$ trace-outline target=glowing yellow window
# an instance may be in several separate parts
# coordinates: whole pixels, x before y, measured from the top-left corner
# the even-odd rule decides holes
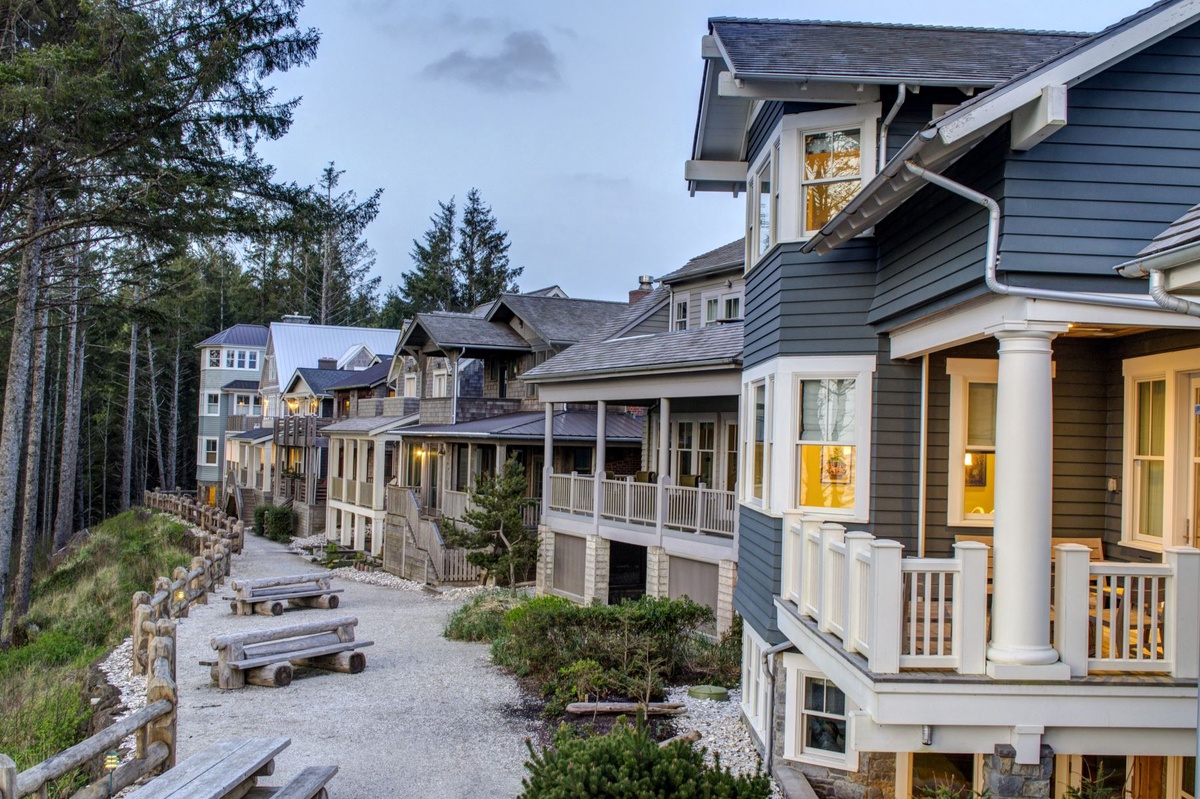
[[[962,513],[964,519],[991,519],[994,512],[995,502],[995,472],[996,406],[997,387],[996,383],[970,382],[967,388],[967,424],[963,462],[963,498]]]
[[[843,378],[802,380],[800,394],[798,458],[799,468],[799,506],[852,510],[855,506],[856,469],[855,398],[856,379]]]
[[[862,179],[861,138],[859,129],[843,129],[804,135],[804,164],[802,180],[804,196],[804,227],[807,232],[815,232],[821,228],[850,202],[861,186]]]

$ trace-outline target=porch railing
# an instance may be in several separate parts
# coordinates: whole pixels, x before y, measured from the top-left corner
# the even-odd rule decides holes
[[[446,490],[443,494],[442,510],[445,517],[451,519],[460,520],[467,509],[469,502],[469,495],[465,492]]]
[[[839,640],[844,651],[863,655],[873,673],[894,674],[906,669],[947,669],[974,675],[985,674],[988,621],[988,546],[967,540],[956,544],[953,558],[903,558],[903,545],[862,532],[848,532],[839,524],[805,519],[789,526],[786,536],[782,596],[815,622],[818,630]],[[1168,673],[1180,679],[1194,679],[1200,671],[1200,627],[1194,620],[1200,601],[1200,549],[1167,548],[1162,565],[1089,562],[1090,548],[1066,543],[1055,547],[1054,594],[1051,620],[1055,647],[1075,677],[1095,672]]]
[[[631,477],[623,479],[600,479],[599,496],[599,518],[624,524],[653,527],[713,536],[732,537],[736,531],[737,505],[733,492],[708,488],[671,485],[664,481],[653,483],[636,482]],[[569,514],[596,517],[597,496],[594,476],[571,474],[550,474],[549,510]]]

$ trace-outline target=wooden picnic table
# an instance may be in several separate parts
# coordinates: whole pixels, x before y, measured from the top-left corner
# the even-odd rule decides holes
[[[240,797],[254,787],[257,777],[272,773],[274,757],[290,745],[290,738],[282,738],[229,740],[218,742],[161,775],[130,795],[129,799],[223,799],[232,794]]]

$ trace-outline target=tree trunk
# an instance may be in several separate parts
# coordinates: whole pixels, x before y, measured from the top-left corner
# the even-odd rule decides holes
[[[26,468],[23,494],[21,538],[13,613],[13,618],[19,618],[29,611],[34,556],[38,535],[39,485],[42,477],[40,468],[43,434],[43,419],[46,395],[47,352],[49,309],[48,297],[44,297],[43,306],[37,312],[37,332],[33,359],[25,453]]]
[[[55,435],[60,429],[59,404],[62,391],[63,345],[63,328],[58,324],[58,338],[56,344],[56,360],[54,372],[55,377],[53,389],[44,402],[48,404],[48,420],[44,409],[43,414],[44,426],[49,435],[42,440],[42,448],[46,453],[40,492],[42,520],[38,527],[41,534],[47,534],[51,529],[53,504],[56,500],[56,488],[55,481],[57,448]],[[51,301],[48,293],[45,301]]]
[[[173,488],[165,479],[166,475],[164,465],[162,430],[160,422],[156,371],[152,338],[152,330],[147,326],[146,333],[146,345],[148,356],[148,361],[150,396],[149,406],[155,441],[155,451],[157,467],[157,475],[160,482],[160,488]],[[149,486],[149,479],[145,481]]]
[[[167,450],[167,472],[165,488],[172,489],[177,485],[176,475],[178,462],[179,397],[180,387],[180,333],[177,327],[176,332],[172,391],[170,402]]]
[[[123,433],[123,445],[120,493],[118,507],[121,512],[130,509],[134,452],[134,430],[135,414],[138,324],[135,318],[131,323],[131,330],[129,352],[129,363],[126,410]]]
[[[60,455],[59,493],[54,523],[53,550],[57,551],[65,545],[73,532],[76,477],[78,473],[80,416],[82,395],[83,351],[83,337],[80,330],[80,310],[79,306],[80,288],[79,276],[81,264],[77,254],[72,279],[72,300],[68,336],[67,383]]]
[[[13,334],[10,345],[5,397],[22,398],[28,394],[36,310],[35,306],[42,267],[43,241],[39,236],[25,249],[18,275],[17,298],[14,309]],[[3,629],[13,540],[14,511],[21,457],[20,448],[24,432],[27,404],[22,401],[4,402],[3,416],[0,425],[0,497],[10,498],[0,503],[0,629]],[[34,197],[27,231],[34,236],[44,224],[46,199],[44,189],[38,189]]]

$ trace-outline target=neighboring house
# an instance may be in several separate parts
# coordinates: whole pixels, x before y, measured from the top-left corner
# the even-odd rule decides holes
[[[1119,794],[1176,799],[1193,796],[1200,605],[1200,550],[1195,549],[1200,483],[1200,325],[1194,301],[1171,293],[1197,288],[1196,205],[1200,191],[1200,5],[1173,0],[1153,6],[1093,36],[888,25],[712,19],[701,49],[706,63],[688,187],[744,196],[747,234],[736,607],[745,620],[742,713],[786,786],[806,777],[820,796],[907,796],[935,785],[999,797],[1057,797],[1086,778],[1107,778]],[[1112,271],[1121,264],[1125,275],[1149,274],[1151,292]]]
[[[335,419],[335,396],[331,387],[352,373],[371,369],[393,353],[400,333],[396,330],[307,324],[306,317],[286,317],[285,321],[272,323],[267,336],[258,385],[263,416],[259,429],[249,430],[233,444],[234,449],[227,454],[236,480],[227,484],[227,503],[240,509],[241,518],[248,519],[257,503],[291,504],[296,514],[298,535],[305,536],[325,530],[329,442],[322,430]],[[269,440],[263,436],[263,429],[271,431]]]
[[[735,490],[738,472],[744,242],[740,240],[699,256],[662,278],[658,290],[637,292],[641,298],[594,336],[525,374],[526,385],[535,385],[547,415],[557,403],[596,408],[591,418],[613,424],[612,408],[640,407],[641,450],[635,460],[608,448],[580,468],[558,462],[537,477],[545,482],[548,497],[540,526],[539,590],[586,602],[612,603],[645,595],[679,597],[685,595],[714,609],[718,632],[724,632],[733,621],[732,595],[737,573]],[[562,446],[557,423],[542,440],[545,451]],[[593,440],[611,440],[611,429],[603,425],[594,430]]]
[[[200,377],[198,415],[196,483],[201,501],[214,506],[224,477],[222,470],[226,457],[226,430],[243,431],[246,417],[261,417],[261,408],[258,402],[257,379],[266,345],[268,329],[258,325],[237,324],[195,345],[200,354]],[[231,424],[230,417],[239,417]]]

